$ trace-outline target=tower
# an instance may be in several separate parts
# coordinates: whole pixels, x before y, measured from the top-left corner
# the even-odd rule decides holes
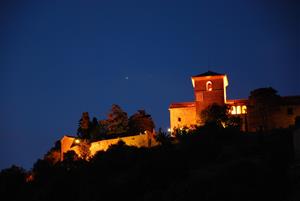
[[[218,104],[219,105],[224,105],[226,102],[226,87],[228,86],[228,82],[227,77],[225,74],[221,74],[210,71],[194,76],[192,76],[192,82],[194,89],[195,98],[196,114],[197,121],[198,123],[202,123],[200,116],[202,110],[214,103]]]
[[[201,119],[201,114],[202,110],[206,108],[210,105],[214,103],[219,105],[223,105],[227,103],[226,98],[226,88],[228,84],[227,76],[225,74],[221,74],[210,71],[191,77],[194,90],[195,98],[193,102],[172,103],[169,108],[170,114],[170,127],[172,132],[174,128],[192,127],[191,126],[204,123]]]

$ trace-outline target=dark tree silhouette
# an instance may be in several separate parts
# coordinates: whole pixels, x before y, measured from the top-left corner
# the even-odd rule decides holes
[[[162,146],[170,146],[171,144],[171,136],[169,132],[165,132],[161,129],[163,128],[159,128],[157,133],[155,137],[157,141],[161,143]]]
[[[94,117],[91,123],[90,130],[90,136],[92,140],[98,140],[102,139],[105,133],[102,130],[101,126],[98,121],[97,118]]]
[[[126,133],[128,130],[128,118],[127,113],[122,110],[121,107],[115,104],[113,104],[110,112],[108,115],[107,124],[108,134],[119,134]]]
[[[151,116],[144,111],[146,110],[139,110],[129,118],[129,132],[130,134],[134,134],[145,133],[143,132],[148,131],[152,132],[155,127],[154,123]]]
[[[99,123],[100,135],[106,137],[107,133],[109,132],[108,127],[109,123],[108,120],[99,120],[98,123]]]
[[[79,121],[79,126],[77,130],[77,134],[80,138],[89,139],[90,137],[90,120],[88,112],[83,112],[82,115],[81,119]]]
[[[221,106],[215,103],[212,103],[214,104],[208,106],[207,108],[202,111],[201,112],[201,117],[205,124],[215,124],[218,126],[222,126],[222,124],[226,122],[228,118],[227,113],[227,108],[224,104],[224,106]]]
[[[202,200],[229,200],[233,201],[272,200],[282,201],[286,200],[299,200],[299,196],[292,199],[288,195],[292,189],[297,194],[299,181],[297,177],[293,178],[294,188],[289,188],[291,175],[287,173],[290,162],[289,157],[292,142],[289,137],[293,134],[291,129],[274,130],[265,135],[263,144],[259,142],[257,135],[262,133],[243,133],[235,131],[241,137],[228,140],[228,134],[232,129],[203,126],[194,130],[190,130],[188,134],[179,136],[159,146],[148,148],[140,148],[128,146],[122,141],[112,146],[106,151],[101,151],[88,161],[82,160],[72,151],[66,153],[63,161],[53,165],[46,160],[38,160],[34,165],[32,172],[33,178],[30,182],[26,182],[25,177],[26,173],[22,168],[14,167],[4,170],[0,174],[0,188],[1,198],[12,200],[76,200],[80,201],[87,200],[176,200],[180,201],[197,199]],[[213,136],[222,136],[217,138]]]
[[[25,190],[26,178],[26,173],[24,169],[20,167],[13,165],[10,168],[4,169],[0,172],[0,197],[4,200],[23,200],[26,194]]]
[[[225,123],[226,127],[233,128],[240,130],[242,124],[242,120],[241,117],[234,115],[229,115],[227,111],[228,116],[226,121]]]
[[[45,154],[44,159],[48,161],[50,163],[54,165],[55,164],[59,162],[61,157],[61,144],[59,139],[57,142],[56,140],[54,147],[53,147]]]
[[[63,156],[64,160],[65,161],[74,161],[79,160],[79,156],[77,154],[74,150],[69,150],[71,151],[66,151],[68,152],[64,153],[64,158]]]
[[[229,107],[225,105],[221,106],[215,103],[211,105],[210,105],[205,109],[201,112],[201,117],[205,123],[206,124],[212,125],[216,125],[218,127],[227,127],[231,128],[240,129],[241,124],[242,120],[240,117],[230,115],[229,111]]]

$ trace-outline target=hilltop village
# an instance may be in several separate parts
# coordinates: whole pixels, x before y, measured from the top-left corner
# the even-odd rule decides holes
[[[222,74],[210,71],[191,77],[192,85],[194,89],[195,100],[193,102],[173,103],[170,106],[170,128],[173,130],[177,128],[189,127],[197,125],[202,125],[205,123],[203,118],[200,113],[213,104],[217,104],[221,106],[226,106],[228,109],[228,114],[234,116],[241,118],[241,129],[244,131],[248,131],[253,132],[258,131],[269,130],[277,128],[287,128],[295,124],[296,117],[300,115],[300,96],[286,96],[282,97],[278,95],[275,89],[271,88],[261,88],[252,91],[248,99],[228,99],[226,89],[229,84],[228,79],[226,74]]]
[[[171,103],[169,108],[170,114],[170,133],[172,137],[184,129],[194,129],[198,126],[204,125],[210,112],[214,110],[214,106],[221,107],[227,113],[229,118],[221,121],[223,127],[233,125],[237,127],[242,131],[249,132],[265,131],[280,128],[287,128],[295,124],[296,118],[300,116],[300,96],[290,96],[280,97],[273,88],[261,88],[252,91],[248,99],[227,99],[227,94],[226,89],[229,83],[227,75],[209,71],[204,73],[191,77],[192,85],[194,89],[195,100],[193,102]],[[113,105],[111,114],[109,115],[112,119],[113,123],[109,126],[109,121],[98,121],[94,119],[91,123],[87,113],[83,113],[79,129],[79,136],[64,136],[61,140],[60,160],[63,160],[63,155],[69,151],[73,151],[80,156],[81,154],[81,144],[89,139],[89,153],[92,156],[99,151],[105,151],[112,145],[117,144],[120,140],[129,146],[144,147],[151,147],[159,145],[154,128],[154,124],[150,116],[143,111],[139,111],[136,115],[137,122],[133,123],[133,118],[128,122],[126,115],[119,106]],[[90,131],[90,127],[96,127],[99,129],[104,129],[103,133],[111,132],[115,129],[121,135],[110,135],[110,139],[99,138],[88,136],[93,134],[94,131]],[[126,126],[132,124],[137,124],[135,130],[128,133],[124,136],[124,130]],[[101,131],[96,131],[100,135]]]
[[[229,200],[233,201],[272,200],[299,200],[300,174],[300,96],[280,97],[274,88],[262,88],[251,91],[248,99],[231,100],[227,98],[226,88],[228,84],[227,75],[209,71],[192,77],[192,84],[195,95],[195,100],[191,102],[177,103],[170,103],[170,129],[167,133],[160,129],[156,131],[151,115],[144,110],[139,110],[129,118],[119,105],[113,105],[107,119],[99,121],[95,118],[90,118],[88,113],[84,112],[80,118],[76,135],[71,136],[65,135],[47,152],[43,158],[37,160],[30,171],[26,171],[20,167],[13,166],[0,172],[0,192],[2,196],[11,200],[128,200],[176,200],[181,201],[192,200],[196,197],[200,200]]]

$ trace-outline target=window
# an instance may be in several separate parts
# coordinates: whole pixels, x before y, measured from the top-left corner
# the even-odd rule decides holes
[[[181,122],[181,118],[179,116],[178,121],[179,122]]]
[[[231,106],[230,112],[232,115],[243,114],[247,114],[247,106],[243,105],[243,106],[238,105],[240,106]]]
[[[236,110],[236,114],[241,114],[241,106],[237,106]]]
[[[293,108],[287,108],[287,115],[293,115]]]
[[[234,115],[236,114],[236,108],[237,107],[233,106],[231,108],[231,114]]]
[[[242,114],[247,114],[247,108],[244,104],[242,107]]]
[[[213,87],[212,86],[212,82],[211,81],[207,81],[206,84],[206,90],[208,91],[212,91]]]

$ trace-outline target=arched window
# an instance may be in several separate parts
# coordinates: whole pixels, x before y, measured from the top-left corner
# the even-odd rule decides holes
[[[206,84],[206,90],[208,91],[212,91],[213,88],[212,83],[211,81],[207,81]]]
[[[242,114],[247,114],[247,108],[244,104],[242,107]]]
[[[231,106],[231,111],[230,111],[232,115],[235,115],[236,113],[236,107],[235,106]]]
[[[241,106],[237,106],[236,110],[236,114],[241,114]]]

